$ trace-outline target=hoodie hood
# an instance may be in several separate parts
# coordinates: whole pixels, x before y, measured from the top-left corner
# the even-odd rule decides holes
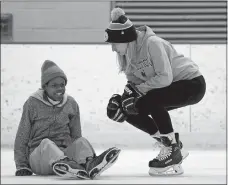
[[[43,89],[38,89],[36,92],[31,95],[31,97],[33,97],[39,100],[45,104],[49,106],[54,106],[47,100],[49,99],[45,98],[44,91]],[[60,104],[55,105],[58,107],[62,107],[67,101],[67,94],[65,93],[63,97],[63,99],[60,103]]]
[[[152,36],[156,36],[156,35],[150,27],[146,26],[142,26],[138,28],[137,29],[138,36],[137,39],[137,50],[140,50],[147,39]]]

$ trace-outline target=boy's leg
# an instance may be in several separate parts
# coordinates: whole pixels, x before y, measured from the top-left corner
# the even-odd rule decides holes
[[[63,151],[52,141],[46,138],[42,140],[40,144],[30,155],[29,160],[31,168],[34,173],[38,175],[52,175],[56,174],[61,176],[74,178],[81,179],[88,179],[88,175],[84,168],[85,167],[80,166],[78,163],[73,160],[71,160],[66,156],[65,156]]]
[[[86,169],[89,174],[90,178],[93,179],[97,177],[104,171],[111,167],[116,161],[118,158],[119,154],[121,150],[115,147],[111,147],[113,148],[110,148],[101,153],[100,155],[93,158],[91,158],[87,161],[86,165]]]
[[[74,159],[77,162],[85,167],[90,177],[90,178],[94,178],[102,172],[110,167],[116,160],[119,154],[120,150],[114,147],[109,149],[105,151],[100,155],[96,156],[95,152],[92,146],[88,140],[83,137],[80,137],[82,138],[77,139],[69,146],[64,150],[65,155],[67,155],[70,159]]]
[[[54,173],[52,169],[52,163],[61,159],[65,157],[63,151],[62,151],[58,148],[54,142],[48,139],[43,139],[40,144],[30,155],[29,160],[31,168],[34,173],[38,175],[54,175]]]
[[[85,164],[88,157],[94,157],[96,155],[94,150],[92,146],[89,142],[88,140],[83,137],[76,139],[75,141],[64,150],[64,154],[69,158],[74,160],[79,164]]]

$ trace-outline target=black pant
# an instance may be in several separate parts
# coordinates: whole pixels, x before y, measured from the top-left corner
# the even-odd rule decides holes
[[[168,111],[182,107],[195,104],[197,103],[204,97],[206,89],[206,84],[203,76],[199,76],[191,80],[183,80],[173,83],[169,86],[163,88],[155,89],[150,91],[143,97],[137,102],[136,106],[139,110],[139,114],[135,116],[129,116],[126,121],[137,128],[151,135],[155,134],[158,130],[162,134],[167,134],[173,132],[173,128],[171,120]]]

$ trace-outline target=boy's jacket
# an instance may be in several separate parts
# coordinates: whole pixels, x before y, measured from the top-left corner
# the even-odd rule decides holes
[[[30,96],[25,103],[23,107],[23,111],[16,136],[15,140],[14,149],[14,157],[17,169],[24,168],[29,168],[29,155],[40,143],[45,137],[51,140],[56,143],[56,145],[63,149],[73,142],[77,138],[81,137],[81,128],[79,107],[77,103],[74,98],[70,96],[65,94],[63,100],[60,104],[54,106],[49,102],[47,97],[42,89],[40,89]]]

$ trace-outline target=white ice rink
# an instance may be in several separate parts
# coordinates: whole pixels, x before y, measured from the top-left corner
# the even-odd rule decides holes
[[[211,151],[207,150],[203,151],[196,150],[194,151],[190,151],[190,155],[182,164],[185,172],[183,175],[172,177],[152,177],[148,175],[148,161],[157,155],[158,151],[142,150],[131,150],[123,149],[121,153],[117,162],[113,166],[103,173],[98,179],[94,180],[70,180],[55,176],[49,176],[43,177],[39,176],[19,177],[14,176],[15,171],[15,167],[13,159],[13,151],[11,150],[2,149],[1,154],[1,184],[71,184],[226,184],[226,150],[215,150]],[[97,154],[100,154],[101,150],[97,150]]]
[[[203,100],[196,105],[178,110],[170,111],[171,117],[175,131],[179,132],[182,140],[186,148],[191,148],[189,157],[183,162],[183,167],[185,171],[184,175],[173,177],[152,177],[148,175],[148,161],[154,158],[159,151],[138,149],[152,145],[152,139],[147,135],[140,132],[128,124],[121,124],[115,123],[107,118],[106,113],[106,108],[108,100],[113,93],[122,93],[126,80],[123,74],[118,75],[118,69],[116,63],[116,56],[108,45],[1,45],[1,146],[12,146],[14,142],[16,132],[22,112],[22,106],[27,98],[40,87],[40,69],[44,60],[49,59],[57,63],[66,73],[69,80],[67,87],[67,93],[74,97],[79,104],[80,108],[83,134],[95,147],[101,145],[134,146],[137,150],[123,149],[117,162],[109,169],[102,174],[99,179],[82,181],[74,180],[64,180],[56,176],[39,177],[41,176],[19,177],[14,177],[15,167],[13,156],[13,150],[1,149],[1,184],[119,184],[226,184],[226,153],[225,149],[226,119],[226,82],[227,77],[226,73],[227,49],[226,45],[175,45],[176,49],[183,54],[192,58],[199,66],[201,71],[204,75],[207,82],[207,91]],[[97,154],[103,151],[97,150]]]

